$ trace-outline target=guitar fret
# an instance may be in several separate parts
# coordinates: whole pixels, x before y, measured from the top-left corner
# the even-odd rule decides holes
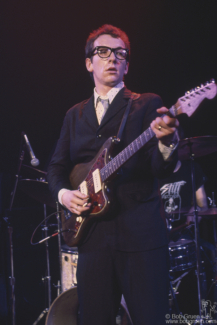
[[[128,159],[127,154],[126,147],[123,151],[124,161],[126,161]]]
[[[112,162],[113,168],[115,172],[117,169],[116,159],[113,159]]]
[[[144,144],[142,134],[138,137],[140,138],[141,146],[145,145]]]
[[[137,151],[136,145],[134,140],[133,143],[132,142],[134,153],[138,152]]]
[[[130,152],[129,146],[128,145],[125,149],[127,158],[128,159],[131,157]]]
[[[141,147],[141,141],[139,136],[136,140],[136,145],[137,143],[138,151]]]
[[[122,165],[124,162],[124,157],[123,150],[120,154],[121,162]]]

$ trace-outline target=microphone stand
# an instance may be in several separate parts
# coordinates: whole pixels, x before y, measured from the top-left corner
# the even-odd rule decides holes
[[[21,168],[24,157],[25,150],[24,149],[22,138],[21,139],[21,143],[20,148],[22,148],[20,151],[20,156],[19,158],[17,171],[16,178],[12,194],[11,195],[10,205],[9,210],[9,216],[5,217],[4,220],[6,221],[8,230],[9,237],[10,255],[10,266],[11,274],[9,278],[10,278],[11,293],[11,305],[10,307],[12,319],[12,325],[16,325],[16,321],[15,314],[16,316],[15,309],[15,283],[14,270],[13,249],[13,240],[12,236],[13,232],[13,228],[11,225],[10,221],[12,209],[16,192],[20,173]]]

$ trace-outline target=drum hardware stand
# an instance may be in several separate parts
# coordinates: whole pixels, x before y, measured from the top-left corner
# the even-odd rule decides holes
[[[216,222],[214,217],[213,222],[214,239],[215,247],[215,264],[214,281],[214,302],[217,302],[217,239]],[[214,192],[212,192],[212,208],[216,208],[215,200],[214,197]],[[215,316],[214,317],[216,321],[217,317],[216,313],[215,312]]]
[[[57,287],[57,298],[60,294],[61,292],[61,288],[60,279],[59,281],[58,279],[57,284],[56,286],[53,282],[53,285],[56,289]]]
[[[60,280],[58,281],[58,285],[56,286],[60,286],[58,290],[57,291],[58,296],[62,291],[62,285],[61,281],[62,273],[62,262],[61,245],[61,226],[59,208],[59,203],[57,200],[56,204],[57,214],[56,219],[57,217],[58,234],[58,245],[59,261],[60,276]]]
[[[197,324],[199,320],[199,325],[202,325],[203,319],[202,321],[201,308],[201,283],[200,279],[201,271],[200,250],[199,241],[199,231],[198,214],[196,198],[196,193],[195,176],[195,172],[194,155],[192,151],[192,145],[190,141],[189,140],[188,144],[190,151],[191,171],[192,188],[193,196],[193,203],[194,211],[193,209],[195,228],[195,240],[197,263],[196,262],[197,281],[198,295],[199,315],[199,319],[195,321],[194,325],[195,324]]]
[[[51,281],[50,268],[49,253],[49,249],[48,240],[45,241],[46,253],[47,271],[47,275],[41,279],[43,280],[41,281],[47,281],[48,297],[48,308],[45,308],[33,324],[34,325],[35,325],[47,314],[51,304]],[[44,231],[44,238],[48,237],[48,233],[47,231],[48,229],[46,217],[47,217],[46,204],[43,205],[44,211],[44,219],[45,221],[43,226],[42,231]]]
[[[9,215],[4,218],[4,219],[7,224],[8,232],[9,236],[10,256],[10,260],[11,274],[9,278],[10,279],[11,293],[11,305],[10,307],[12,319],[12,325],[16,325],[15,314],[16,316],[15,309],[15,283],[14,270],[13,249],[13,240],[12,236],[13,232],[13,228],[10,223],[10,218],[16,192],[20,174],[22,163],[24,159],[25,150],[25,146],[23,144],[23,137],[21,137],[20,151],[20,155],[18,163],[17,172],[14,187],[11,196],[9,211]]]
[[[173,302],[174,302],[176,311],[178,315],[182,315],[181,316],[186,323],[187,325],[191,325],[182,313],[183,312],[180,312],[178,304],[176,297],[177,291],[183,277],[187,275],[190,271],[183,273],[181,276],[176,279],[172,281],[170,281],[170,290]],[[173,286],[177,281],[177,284],[175,288]]]
[[[44,278],[47,280],[48,290],[48,308],[50,308],[51,302],[51,281],[50,268],[49,253],[49,249],[48,240],[45,241],[46,250],[46,254],[47,270],[47,276]],[[46,204],[44,204],[44,215],[45,223],[43,228],[42,229],[44,232],[44,237],[45,239],[48,235],[47,229],[48,231],[46,216],[47,218]]]

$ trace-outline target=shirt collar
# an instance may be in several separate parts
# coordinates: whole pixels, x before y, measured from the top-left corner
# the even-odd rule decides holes
[[[124,82],[122,81],[119,83],[111,89],[109,91],[106,95],[107,96],[100,96],[97,92],[95,87],[94,90],[94,103],[95,109],[97,105],[97,101],[99,97],[103,99],[107,99],[109,100],[109,104],[111,104],[113,100],[118,93],[124,86]]]

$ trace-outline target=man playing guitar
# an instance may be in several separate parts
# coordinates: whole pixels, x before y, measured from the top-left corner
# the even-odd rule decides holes
[[[179,124],[177,119],[166,115],[159,117],[168,111],[162,104],[161,98],[155,94],[148,93],[134,96],[119,147],[121,149],[125,148],[150,126],[155,136],[128,160],[119,171],[119,175],[111,180],[112,190],[111,208],[102,217],[93,222],[86,235],[78,246],[79,253],[77,273],[78,291],[80,314],[80,325],[109,325],[114,324],[122,293],[124,295],[132,321],[134,325],[161,325],[165,323],[165,316],[168,311],[168,257],[166,228],[161,215],[161,203],[159,195],[157,178],[162,178],[170,175],[177,163],[176,136],[176,130]],[[105,25],[90,34],[85,47],[86,59],[86,68],[93,78],[95,86],[93,95],[90,99],[76,105],[67,112],[56,149],[51,161],[48,172],[48,178],[49,186],[56,200],[65,208],[78,218],[87,218],[94,204],[89,197],[89,193],[72,187],[69,178],[70,171],[78,164],[88,163],[93,160],[104,143],[109,137],[116,136],[126,107],[131,96],[131,92],[124,86],[123,79],[128,72],[129,64],[130,44],[127,35],[118,28],[110,25]]]

